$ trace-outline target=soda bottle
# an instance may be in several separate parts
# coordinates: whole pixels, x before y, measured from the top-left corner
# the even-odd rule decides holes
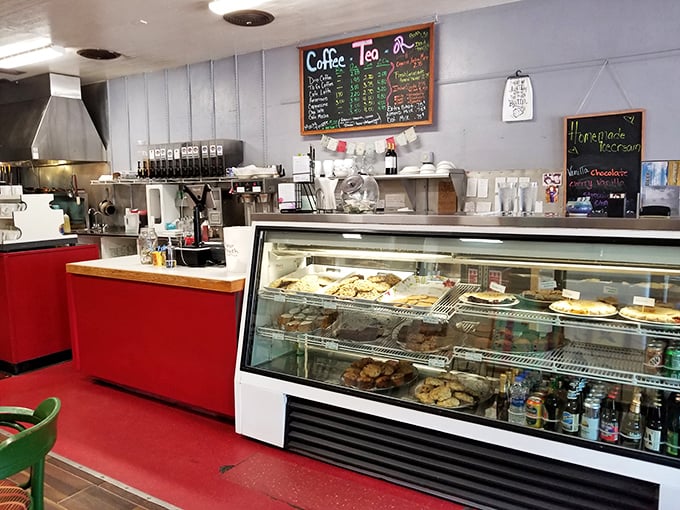
[[[560,409],[561,405],[557,390],[557,379],[552,379],[551,386],[549,392],[545,399],[543,409],[543,426],[544,430],[554,431],[558,431],[558,425],[561,421]]]
[[[646,419],[644,438],[644,450],[657,453],[661,451],[662,438],[661,438],[663,426],[662,417],[662,404],[660,398],[657,397],[653,402]]]
[[[669,406],[667,413],[667,423],[666,428],[667,432],[666,445],[666,454],[670,456],[676,457],[680,456],[680,393],[674,393],[674,397]]]
[[[620,434],[620,445],[635,449],[639,449],[641,444],[642,437],[640,407],[640,393],[635,393],[631,402],[628,413],[624,414],[621,425]]]
[[[578,435],[579,429],[581,412],[579,399],[578,384],[577,382],[571,382],[569,385],[569,389],[567,395],[567,401],[561,419],[561,429],[563,433],[570,435]]]
[[[607,443],[613,444],[617,444],[619,439],[619,427],[618,412],[616,408],[616,404],[617,394],[616,389],[612,389],[609,393],[607,398],[601,411],[600,428],[600,440]]]

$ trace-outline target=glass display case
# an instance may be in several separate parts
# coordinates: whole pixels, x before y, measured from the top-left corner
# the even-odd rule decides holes
[[[331,216],[290,223],[256,221],[253,265],[243,317],[237,384],[237,431],[264,441],[455,499],[498,508],[526,508],[517,483],[492,495],[468,490],[463,498],[400,475],[374,465],[396,462],[389,454],[371,467],[320,452],[333,449],[333,434],[302,443],[298,436],[313,434],[295,418],[317,404],[335,417],[316,429],[332,429],[334,420],[386,419],[380,427],[410,430],[408,437],[431,432],[494,448],[487,456],[530,455],[530,463],[555,462],[555,473],[567,473],[560,484],[570,495],[555,493],[556,501],[568,500],[580,508],[609,508],[603,489],[593,481],[598,496],[578,494],[578,484],[568,472],[573,464],[593,472],[592,481],[606,475],[602,481],[619,501],[625,486],[638,495],[611,508],[671,508],[672,494],[678,495],[680,412],[680,237],[664,223],[640,223],[635,231],[622,221],[534,218],[527,228],[512,218],[493,219],[499,224],[470,224],[471,218],[394,219],[377,217],[336,224]],[[536,486],[536,477],[520,469],[513,477]],[[411,445],[421,450],[428,440]],[[466,489],[474,475],[465,474]]]

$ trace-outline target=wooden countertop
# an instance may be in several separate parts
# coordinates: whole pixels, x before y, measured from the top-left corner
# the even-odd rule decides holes
[[[242,273],[231,273],[224,267],[194,267],[178,266],[172,269],[140,264],[138,254],[128,256],[71,263],[66,265],[66,271],[71,274],[97,277],[174,286],[230,293],[243,291],[246,276]]]

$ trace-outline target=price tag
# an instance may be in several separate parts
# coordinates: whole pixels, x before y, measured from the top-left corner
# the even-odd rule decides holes
[[[337,342],[331,341],[327,341],[323,344],[326,349],[333,350],[337,351],[339,346]]]
[[[245,187],[243,186],[237,186],[236,188],[236,192],[239,193],[245,193]]]
[[[329,301],[331,302],[324,303],[324,308],[331,310],[333,310],[337,309],[337,303],[333,302],[335,301]]]
[[[603,292],[604,294],[613,295],[618,295],[618,289],[617,287],[609,286],[604,286],[603,288]]]
[[[558,283],[554,280],[540,280],[538,286],[540,290],[551,290],[556,288]]]
[[[284,334],[281,332],[275,332],[274,334],[273,332],[272,338],[275,340],[284,340]]]
[[[646,307],[654,307],[655,305],[655,300],[656,299],[647,297],[641,296],[634,296],[633,299],[633,304],[636,305]]]
[[[276,294],[273,299],[277,302],[285,302],[286,300],[285,296],[283,294],[279,293],[280,294]]]
[[[432,324],[437,324],[440,322],[437,318],[432,316],[427,315],[422,319],[423,321],[423,323]]]
[[[506,287],[502,285],[495,282],[491,282],[489,285],[489,289],[500,293],[505,293]]]
[[[253,192],[256,193],[261,193],[262,190],[261,186],[256,185],[254,186],[253,187]]]
[[[445,359],[441,357],[430,357],[428,360],[428,366],[435,368],[445,368],[447,364],[446,359]]]
[[[481,353],[471,352],[466,352],[463,356],[465,360],[472,361],[480,362],[484,359]]]
[[[572,299],[576,300],[580,299],[580,292],[567,289],[562,290],[562,296],[568,299]]]

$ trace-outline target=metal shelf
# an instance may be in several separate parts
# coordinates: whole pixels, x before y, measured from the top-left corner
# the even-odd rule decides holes
[[[431,353],[420,353],[405,351],[390,339],[392,338],[369,344],[363,344],[342,341],[337,339],[306,333],[297,333],[282,331],[273,327],[257,327],[257,335],[274,340],[282,340],[295,343],[302,347],[319,347],[329,350],[355,354],[379,356],[387,358],[408,360],[417,363],[437,368],[450,368],[453,359],[451,350],[443,351],[439,354]]]
[[[520,353],[498,352],[466,347],[454,347],[452,356],[472,361],[538,370],[580,377],[585,377],[617,383],[676,391],[680,391],[680,379],[667,378],[659,375],[643,374],[638,372],[643,369],[644,353],[639,350],[585,343],[573,342],[563,347],[543,353]]]
[[[503,309],[497,308],[488,308],[457,303],[455,307],[455,315],[471,316],[525,322],[531,322],[563,327],[569,327],[592,330],[657,337],[671,339],[680,339],[680,327],[672,326],[667,327],[633,322],[622,318],[591,318],[585,317],[581,318],[568,316],[552,312],[535,311],[512,308]]]
[[[431,323],[447,322],[453,317],[455,310],[455,305],[461,295],[467,292],[478,290],[478,285],[457,283],[437,305],[429,309],[404,308],[375,301],[360,300],[320,294],[287,292],[263,288],[259,291],[260,298],[282,302],[299,304],[305,306],[318,306],[323,308],[391,316],[406,319],[420,319],[424,322]]]

